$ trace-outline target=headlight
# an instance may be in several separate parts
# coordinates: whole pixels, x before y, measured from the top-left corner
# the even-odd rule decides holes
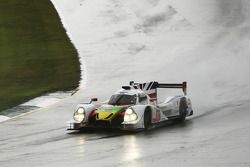
[[[137,120],[138,117],[136,113],[130,108],[129,108],[125,111],[124,120],[125,122],[129,122]]]
[[[80,106],[74,114],[74,120],[79,121],[77,122],[82,122],[84,120],[85,116],[85,112],[84,108],[81,107]]]
[[[134,111],[130,108],[129,107],[126,111],[126,114],[131,115]]]

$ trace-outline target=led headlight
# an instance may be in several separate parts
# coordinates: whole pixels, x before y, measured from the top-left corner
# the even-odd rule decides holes
[[[79,121],[77,122],[82,122],[84,120],[85,116],[85,112],[84,108],[81,107],[80,106],[74,114],[74,120]]]
[[[125,111],[124,120],[125,122],[129,122],[137,120],[138,117],[136,113],[130,108],[129,108]]]
[[[133,114],[134,111],[130,108],[127,109],[125,114],[129,115]]]

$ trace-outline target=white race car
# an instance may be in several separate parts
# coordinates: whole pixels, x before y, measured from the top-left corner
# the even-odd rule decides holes
[[[72,119],[67,124],[67,130],[80,130],[86,128],[118,128],[124,130],[131,130],[148,129],[166,121],[171,120],[184,121],[187,116],[193,115],[192,105],[190,100],[186,94],[187,83],[185,81],[181,84],[163,84],[156,82],[140,83],[136,83],[131,81],[129,86],[123,86],[122,89],[113,94],[107,103],[97,104],[97,98],[92,98],[90,103],[84,103],[78,104],[75,111]],[[184,95],[179,95],[175,96],[167,97],[165,101],[161,103],[158,103],[157,96],[157,88],[182,88]]]

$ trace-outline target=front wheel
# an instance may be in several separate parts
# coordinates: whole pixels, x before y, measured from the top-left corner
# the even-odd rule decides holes
[[[146,109],[144,113],[144,129],[147,130],[150,128],[151,124],[151,110],[150,109]]]

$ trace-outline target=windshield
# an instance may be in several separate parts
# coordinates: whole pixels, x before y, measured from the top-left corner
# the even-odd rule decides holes
[[[130,95],[118,94],[116,95],[112,95],[108,103],[108,104],[113,105],[127,105],[136,104],[136,97],[138,96],[134,95]]]

